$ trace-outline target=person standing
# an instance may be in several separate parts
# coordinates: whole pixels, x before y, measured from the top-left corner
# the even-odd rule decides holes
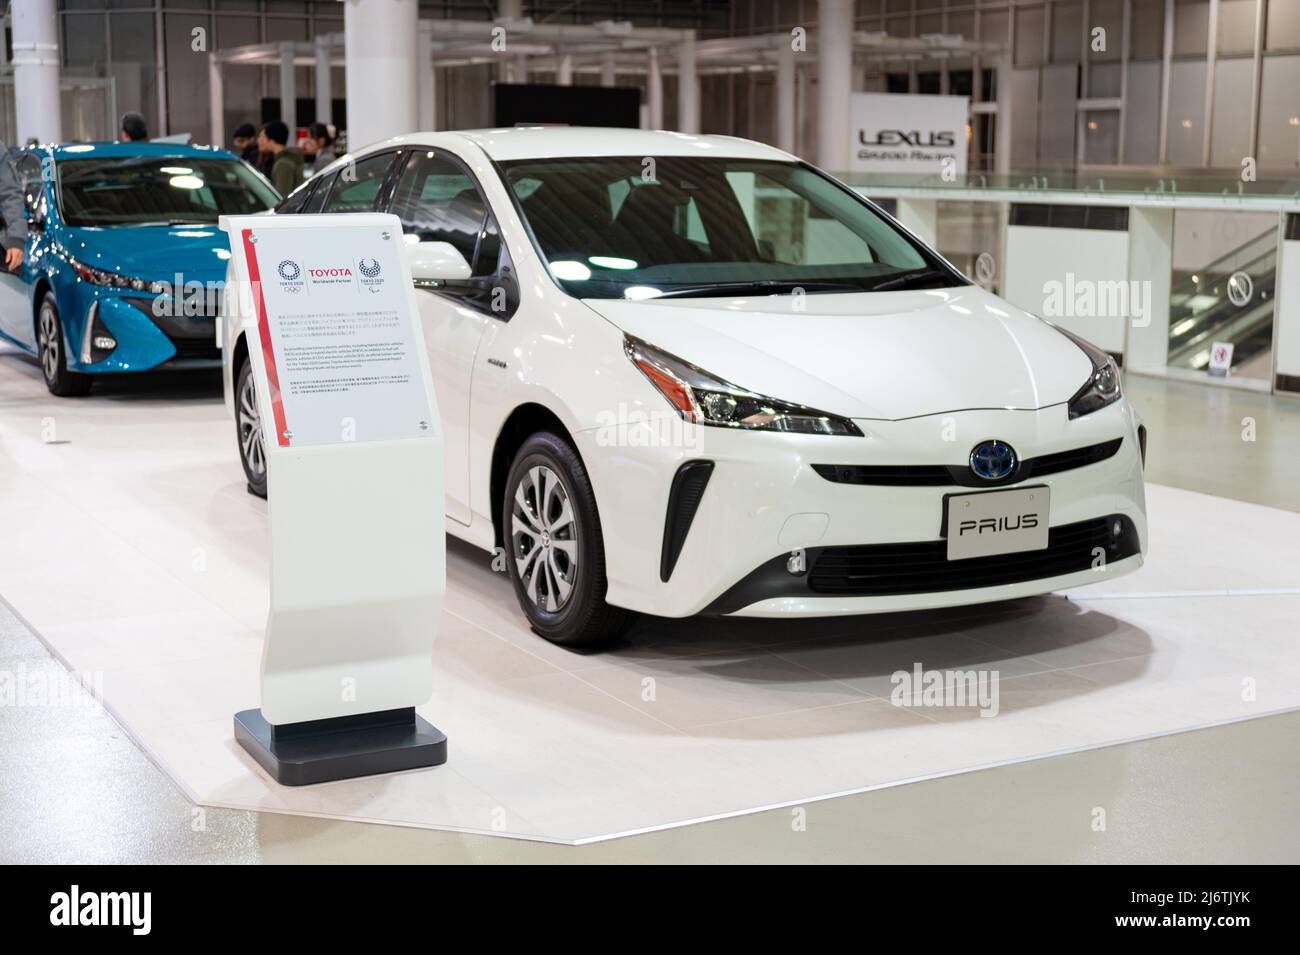
[[[149,138],[146,121],[139,112],[126,112],[122,118],[119,139],[124,142],[136,142],[145,141]]]
[[[14,271],[21,265],[28,236],[23,192],[16,166],[6,145],[0,142],[0,213],[4,221],[4,230],[0,240],[5,249],[4,262],[7,271]]]
[[[273,156],[270,175],[271,181],[282,195],[287,195],[303,182],[304,161],[303,154],[299,149],[287,145],[289,133],[287,125],[281,121],[272,121],[264,126],[259,135],[259,149]]]
[[[233,138],[234,151],[242,160],[257,168],[259,152],[257,144],[257,130],[251,123],[243,123],[234,131]]]
[[[308,130],[308,141],[314,144],[314,159],[310,169],[312,173],[319,172],[327,166],[337,158],[334,147],[335,139],[335,131],[333,127],[320,123],[313,123]]]

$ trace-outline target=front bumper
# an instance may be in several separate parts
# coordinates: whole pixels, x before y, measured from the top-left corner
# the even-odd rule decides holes
[[[70,338],[69,354],[75,371],[91,374],[134,372],[160,368],[215,368],[221,364],[221,351],[215,337],[215,321],[211,314],[185,314],[184,306],[173,300],[166,303],[169,307],[153,310],[154,299],[142,295],[88,288],[73,299],[76,322],[70,321],[66,307],[60,302]],[[118,342],[114,350],[97,360],[85,361],[87,351],[85,337],[89,323],[95,319]]]
[[[975,410],[896,421],[858,421],[866,438],[769,434],[685,425],[671,430],[675,440],[663,442],[664,429],[644,420],[575,435],[595,489],[605,542],[609,602],[660,616],[680,617],[706,612],[756,616],[807,616],[866,613],[952,606],[1038,594],[1118,576],[1140,567],[1148,545],[1138,419],[1126,401],[1121,402],[1071,422],[1063,404],[1035,411]],[[1063,528],[1103,518],[1124,520],[1126,544],[1098,566],[1076,571],[1044,561],[1042,577],[983,585],[947,587],[939,574],[932,589],[890,594],[877,587],[868,595],[838,593],[815,587],[812,572],[827,549],[942,542],[944,495],[970,489],[952,486],[868,485],[834,482],[815,471],[812,465],[962,465],[974,445],[993,436],[1012,445],[1022,458],[1032,458],[1122,439],[1118,451],[1104,460],[1006,485],[1012,487],[1040,484],[1050,486],[1050,528]],[[675,473],[688,461],[708,461],[714,465],[668,578],[663,580],[665,535],[674,533],[668,505]],[[794,551],[803,551],[804,574],[792,574],[783,569]]]

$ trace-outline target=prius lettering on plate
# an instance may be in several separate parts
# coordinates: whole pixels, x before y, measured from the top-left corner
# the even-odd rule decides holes
[[[947,500],[947,559],[954,560],[1044,549],[1048,545],[1049,508],[1049,487],[1037,487],[949,496]]]

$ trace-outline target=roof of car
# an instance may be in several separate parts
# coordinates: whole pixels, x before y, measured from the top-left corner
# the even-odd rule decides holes
[[[737,137],[619,128],[541,126],[519,126],[505,128],[450,131],[478,145],[491,159],[503,161],[534,158],[563,158],[593,156],[638,156],[711,155],[732,158],[789,160],[791,155],[773,147]],[[446,134],[416,132],[378,145],[394,145],[421,141],[426,137]]]
[[[238,159],[233,153],[221,148],[180,143],[152,142],[71,142],[62,144],[42,145],[33,149],[50,152],[57,159],[100,157],[114,158],[135,157],[208,157],[229,160]]]

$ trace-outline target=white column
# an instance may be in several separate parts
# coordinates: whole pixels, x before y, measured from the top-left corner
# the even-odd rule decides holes
[[[419,33],[417,49],[418,129],[430,131],[437,129],[436,105],[437,88],[432,35],[432,21],[419,21]]]
[[[1146,315],[1129,319],[1124,353],[1126,370],[1138,372],[1163,372],[1167,364],[1168,354],[1171,285],[1173,264],[1174,210],[1169,208],[1135,207],[1129,209],[1128,278],[1141,284],[1150,293],[1145,295]]]
[[[573,58],[571,54],[565,53],[559,53],[556,58],[556,85],[567,86],[573,85]]]
[[[776,91],[777,95],[776,144],[780,149],[793,153],[796,147],[796,77],[795,54],[789,41],[784,38],[777,50],[777,70]]]
[[[897,220],[930,248],[937,248],[938,208],[938,201],[899,198],[897,202]]]
[[[297,123],[296,106],[296,83],[294,59],[294,47],[292,42],[281,43],[279,75],[280,109],[281,119],[289,128],[289,146],[295,145]]]
[[[151,136],[156,137],[166,136],[170,132],[168,121],[169,112],[168,103],[168,80],[167,66],[168,54],[162,9],[162,3],[154,5],[155,74],[157,97],[157,114],[158,120],[156,128],[151,130]]]
[[[1277,391],[1300,392],[1300,293],[1300,241],[1285,239],[1286,213],[1281,213],[1279,225],[1279,250],[1276,267],[1276,285],[1274,293],[1275,318],[1274,367],[1273,386]]]
[[[346,94],[348,106],[348,145],[353,150],[383,139],[412,131],[418,123],[417,70],[418,21],[416,0],[344,0]]]
[[[694,31],[688,31],[678,48],[677,56],[678,64],[678,131],[692,134],[699,133],[699,85],[696,66],[696,43]]]
[[[315,58],[314,77],[316,122],[327,124],[333,123],[332,112],[331,65],[330,49],[324,37],[317,36],[315,40]]]
[[[218,148],[231,148],[226,142],[224,118],[224,80],[222,66],[215,53],[208,53],[209,69],[210,144]]]
[[[528,59],[526,55],[514,55],[510,53],[511,46],[520,38],[516,35],[512,35],[507,27],[506,40],[506,49],[505,80],[510,83],[525,84],[528,80]],[[499,20],[522,20],[524,15],[523,0],[500,0],[497,6]]]
[[[59,88],[60,68],[56,0],[23,0],[11,5],[16,134],[16,145],[22,146],[30,137],[49,144],[62,141],[61,108]],[[116,123],[119,117],[113,117],[111,122]]]
[[[853,0],[818,0],[818,165],[830,171],[844,171],[849,165],[851,140],[850,99],[852,80]]]
[[[615,56],[612,52],[608,52],[602,55],[601,62],[600,85],[606,87],[612,87],[616,85],[616,67]]]
[[[651,46],[647,52],[648,61],[647,78],[647,121],[650,129],[663,129],[663,100],[662,79],[657,48]]]
[[[1009,175],[1012,165],[1012,158],[1014,107],[1012,92],[1013,87],[1011,53],[1002,53],[997,65],[996,96],[997,110],[994,137],[994,172],[1001,175]],[[1035,104],[1020,104],[1027,109],[1036,109]]]

